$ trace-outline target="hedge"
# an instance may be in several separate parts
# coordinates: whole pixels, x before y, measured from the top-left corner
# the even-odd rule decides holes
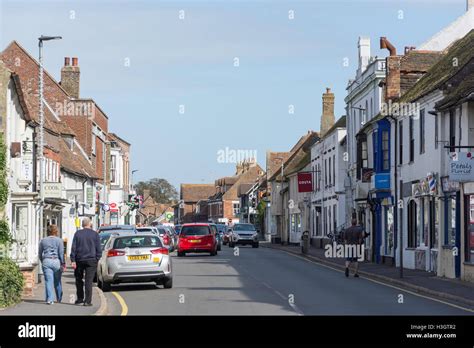
[[[24,285],[24,279],[22,274],[17,264],[13,260],[6,258],[2,258],[4,259],[0,259],[0,308],[10,306],[20,302],[23,289]]]

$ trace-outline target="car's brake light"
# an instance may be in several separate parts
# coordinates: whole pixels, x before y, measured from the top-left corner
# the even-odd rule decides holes
[[[163,238],[164,243],[168,245],[170,243],[170,239],[168,235],[165,235]]]
[[[161,248],[157,249],[151,250],[151,253],[154,254],[161,254],[168,255],[169,253],[169,252],[167,248]]]
[[[112,249],[108,251],[107,256],[108,257],[122,256],[126,254],[124,253],[126,252],[114,249]]]

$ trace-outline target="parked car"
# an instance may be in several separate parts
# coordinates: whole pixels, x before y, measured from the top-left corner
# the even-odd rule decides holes
[[[179,235],[180,231],[182,226],[180,225],[175,225],[174,228],[176,233]]]
[[[129,231],[133,232],[137,230],[136,229],[135,226],[131,225],[110,225],[106,226],[100,226],[97,232],[99,233],[111,231]]]
[[[174,236],[173,238],[172,233],[166,226],[158,225],[156,227],[158,231],[159,235],[162,239],[165,246],[168,247],[171,252],[175,250],[176,246]]]
[[[179,235],[176,231],[174,227],[170,225],[164,225],[165,229],[167,229],[170,233],[173,239],[174,244],[173,245],[175,250],[177,247],[178,243]]]
[[[168,249],[162,243],[161,239],[155,233],[144,233],[142,234],[131,233],[127,234],[112,234],[105,245],[102,256],[98,264],[97,269],[98,287],[105,292],[110,290],[112,284],[143,282],[154,282],[158,285],[162,285],[166,288],[172,288],[173,282],[172,264]]]
[[[213,256],[217,255],[218,244],[216,239],[217,229],[214,224],[204,223],[191,223],[189,224],[183,224],[179,237],[178,250],[178,256],[180,257],[185,256],[186,253],[192,253],[209,252]]]
[[[238,244],[243,245],[247,245],[251,244],[253,248],[259,248],[259,243],[258,234],[253,224],[245,223],[238,223],[233,225],[232,231],[229,242],[229,247],[233,247]]]

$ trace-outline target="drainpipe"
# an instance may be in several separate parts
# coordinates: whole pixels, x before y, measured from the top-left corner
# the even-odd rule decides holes
[[[380,40],[380,49],[387,49],[389,52],[391,57],[392,56],[396,56],[396,48],[390,42],[386,37],[381,37]]]

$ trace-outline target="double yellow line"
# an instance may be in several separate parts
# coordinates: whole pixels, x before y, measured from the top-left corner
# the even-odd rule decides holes
[[[116,292],[112,292],[112,294],[116,297],[120,304],[122,308],[121,316],[126,316],[128,313],[128,307],[124,299]]]

